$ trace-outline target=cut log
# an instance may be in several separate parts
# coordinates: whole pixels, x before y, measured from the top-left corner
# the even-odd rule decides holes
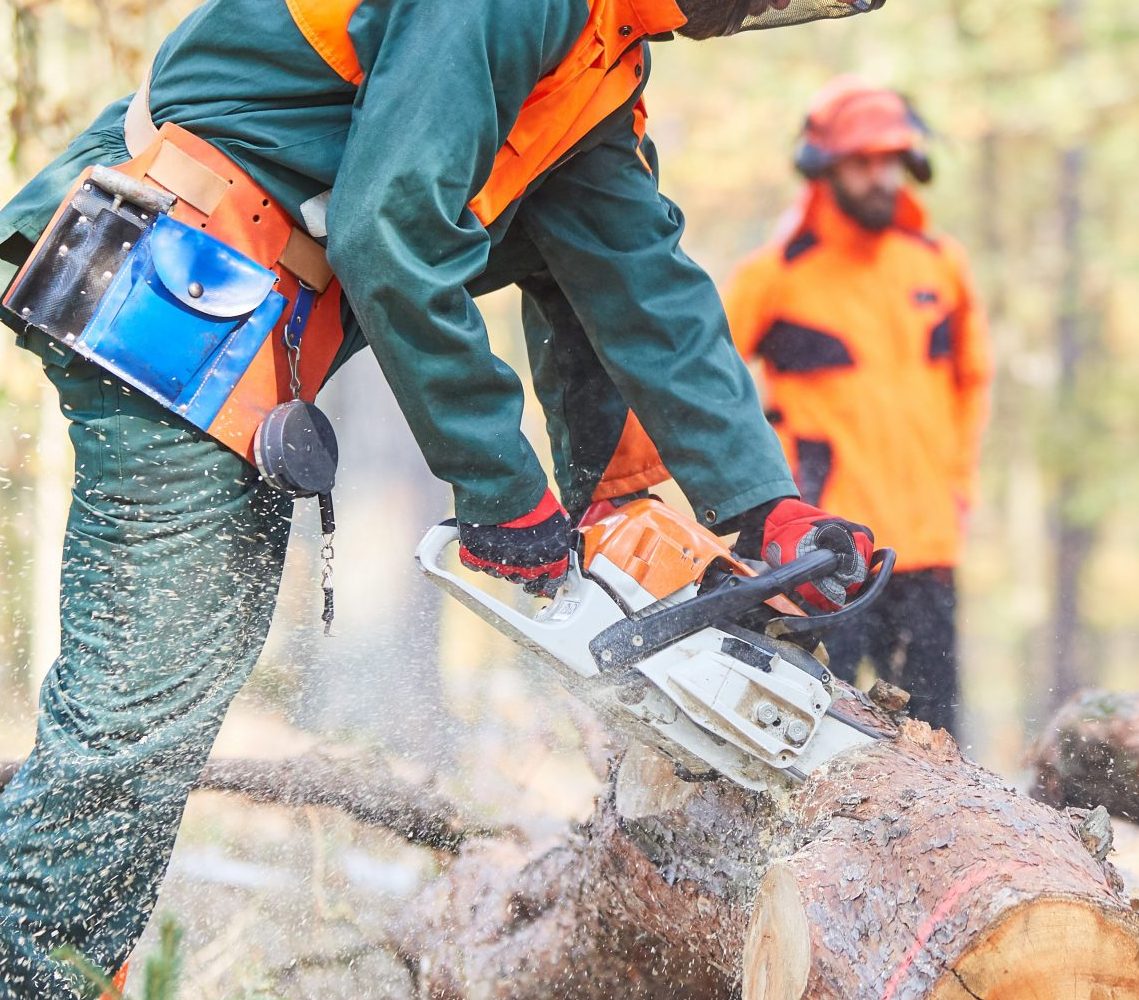
[[[1139,997],[1139,929],[1115,874],[1091,856],[1067,817],[1028,801],[991,774],[963,759],[949,735],[909,722],[895,743],[846,757],[810,781],[793,803],[790,819],[809,839],[800,850],[768,867],[753,911],[744,962],[745,997],[783,998],[951,998],[984,997],[1083,1000]],[[803,924],[810,941],[809,958],[788,969],[787,954],[803,955]],[[773,991],[767,983],[787,983]]]
[[[909,721],[896,731],[880,711],[847,700],[897,735],[866,749],[850,752],[815,773],[798,789],[775,780],[767,793],[748,793],[725,782],[686,784],[653,752],[635,748],[626,755],[589,823],[546,852],[528,851],[518,845],[470,843],[409,914],[400,932],[402,953],[417,964],[422,995],[444,1000],[642,998],[742,998],[746,1000],[959,1000],[1121,1000],[1139,997],[1139,925],[1110,866],[1092,858],[1066,816],[1016,793],[997,777],[963,758],[950,737]]]
[[[1097,690],[1079,692],[1061,707],[1030,750],[1027,762],[1036,776],[1032,795],[1056,807],[1070,806],[1089,809],[1101,804],[1114,816],[1139,821],[1139,693],[1114,693]]]

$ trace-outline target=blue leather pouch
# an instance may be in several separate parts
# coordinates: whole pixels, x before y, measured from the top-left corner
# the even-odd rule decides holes
[[[88,324],[68,345],[205,430],[281,316],[287,301],[274,289],[276,274],[199,230],[161,214],[139,238],[109,284]]]

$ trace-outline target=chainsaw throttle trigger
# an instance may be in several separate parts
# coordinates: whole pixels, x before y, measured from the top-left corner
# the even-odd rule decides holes
[[[772,597],[788,592],[803,583],[832,573],[838,566],[840,557],[830,550],[820,549],[756,577],[732,576],[717,588],[683,603],[637,618],[622,619],[598,634],[588,645],[599,670],[610,671],[632,665],[707,627],[737,619]]]

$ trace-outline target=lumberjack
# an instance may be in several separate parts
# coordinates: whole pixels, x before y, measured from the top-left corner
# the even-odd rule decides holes
[[[672,475],[716,534],[740,530],[739,552],[784,562],[823,546],[838,552],[837,568],[801,591],[822,608],[837,608],[866,578],[871,532],[802,503],[731,339],[711,280],[679,249],[682,215],[656,188],[656,153],[644,130],[649,41],[679,33],[701,38],[875,9],[882,0],[209,0],[164,41],[139,92],[110,106],[0,213],[0,260],[19,272],[3,301],[20,343],[39,355],[70,422],[77,474],[62,567],[62,649],[42,688],[36,748],[0,798],[0,997],[62,997],[81,990],[50,954],[68,944],[108,971],[124,963],[151,912],[186,799],[228,707],[260,652],[272,616],[294,497],[320,495],[329,536],[336,441],[312,399],[331,373],[364,347],[374,352],[434,474],[452,486],[464,563],[548,593],[567,572],[571,529],[594,503],[613,504]],[[520,427],[522,393],[516,375],[492,354],[473,296],[512,282],[522,288],[530,359],[553,445],[559,502]]]

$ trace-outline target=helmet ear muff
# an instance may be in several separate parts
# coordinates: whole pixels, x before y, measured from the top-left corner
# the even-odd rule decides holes
[[[917,148],[912,148],[903,152],[903,162],[913,178],[919,183],[927,184],[932,180],[933,174],[932,163],[928,155],[924,150]],[[922,136],[927,140],[933,136],[933,131],[928,123],[908,98],[904,98],[908,123]]]
[[[831,164],[833,159],[831,155],[820,147],[806,140],[802,140],[796,149],[794,157],[794,165],[800,174],[809,180],[815,180],[822,176]]]
[[[933,169],[931,160],[923,151],[913,149],[902,152],[902,161],[914,180],[921,184],[927,184],[931,181],[933,174]]]

